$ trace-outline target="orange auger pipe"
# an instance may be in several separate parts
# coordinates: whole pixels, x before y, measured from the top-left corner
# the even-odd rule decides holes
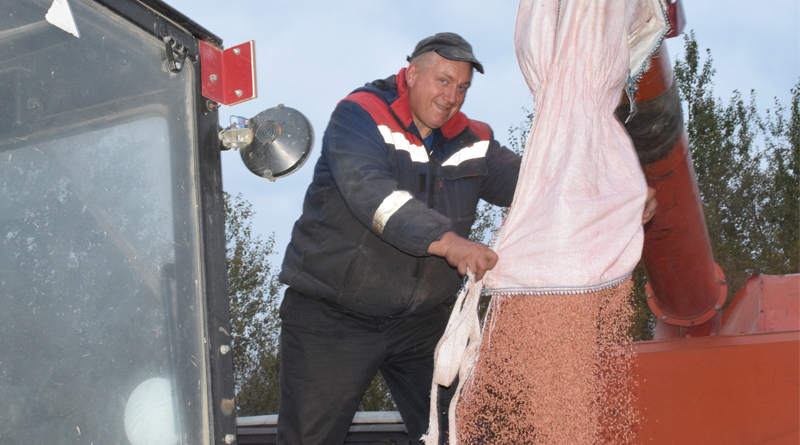
[[[683,121],[681,107],[666,47],[663,44],[651,61],[651,67],[639,82],[635,97],[636,113],[626,126],[637,150],[648,184],[656,189],[657,211],[651,222],[646,225],[644,247],[642,256],[648,280],[646,292],[648,304],[657,318],[655,338],[670,338],[711,335],[719,332],[721,311],[727,292],[723,273],[714,261],[688,145],[688,137]],[[629,114],[629,106],[625,99],[616,111],[623,123]]]

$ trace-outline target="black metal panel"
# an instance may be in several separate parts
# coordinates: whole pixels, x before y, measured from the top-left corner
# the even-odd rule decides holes
[[[196,80],[196,106],[199,155],[199,181],[201,201],[201,232],[205,269],[205,286],[207,298],[207,318],[208,348],[210,360],[212,405],[214,422],[214,442],[220,444],[225,443],[225,436],[236,434],[234,395],[233,363],[230,350],[231,344],[229,306],[227,290],[227,269],[225,253],[225,220],[222,188],[221,161],[218,135],[218,114],[216,109],[210,110],[206,105],[206,100],[201,96],[200,69],[198,64],[195,70]]]
[[[191,19],[164,2],[159,0],[139,0],[139,2],[144,4],[150,8],[184,28],[197,39],[218,45],[222,45],[222,39],[212,33]]]
[[[352,426],[348,434],[345,439],[344,444],[374,445],[410,445],[411,443],[403,425],[394,425],[376,424],[374,425],[364,425]],[[246,444],[253,445],[272,445],[277,443],[277,428],[265,426],[248,426],[246,427],[238,427],[237,432],[237,443],[242,445]]]
[[[95,0],[148,33],[160,38],[166,34],[174,37],[178,36],[178,43],[184,45],[188,50],[189,57],[198,58],[199,52],[198,40],[202,40],[213,44],[222,48],[222,39],[213,34],[170,6],[158,0]]]
[[[410,445],[411,442],[399,412],[357,412],[345,438],[344,444],[378,445]],[[264,416],[242,417],[237,420],[237,443],[244,444],[271,445],[277,443],[277,431],[278,415],[266,415]]]

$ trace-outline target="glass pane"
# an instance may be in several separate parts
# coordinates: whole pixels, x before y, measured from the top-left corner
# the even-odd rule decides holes
[[[195,160],[191,64],[178,75],[164,71],[164,43],[135,31],[90,2],[70,1],[81,37],[77,38],[43,21],[52,1],[11,0],[13,12],[0,21],[0,308],[0,444],[112,444],[157,445],[209,443],[206,361],[203,337],[203,301],[194,164]]]

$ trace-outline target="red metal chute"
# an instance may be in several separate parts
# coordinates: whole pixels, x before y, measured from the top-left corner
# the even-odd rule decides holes
[[[710,335],[718,332],[722,305],[725,301],[727,290],[723,273],[714,261],[692,163],[686,130],[683,124],[679,97],[666,48],[663,44],[651,61],[651,66],[639,83],[639,88],[635,95],[636,115],[626,126],[639,153],[648,184],[655,189],[658,206],[656,215],[647,226],[642,257],[648,278],[647,301],[657,318],[655,338],[669,338]],[[623,104],[617,113],[623,115],[628,112],[628,106]]]

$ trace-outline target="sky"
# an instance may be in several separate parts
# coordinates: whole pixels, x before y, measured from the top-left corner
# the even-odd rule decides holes
[[[508,129],[524,121],[523,107],[533,109],[533,100],[521,74],[514,54],[513,32],[518,2],[510,0],[479,1],[473,0],[409,0],[404,2],[372,0],[312,1],[224,0],[165,0],[170,5],[222,39],[225,49],[250,40],[255,40],[258,98],[232,107],[220,107],[220,122],[226,127],[232,114],[249,118],[279,104],[297,109],[309,119],[315,131],[314,149],[307,163],[292,175],[270,182],[248,172],[236,151],[222,152],[223,189],[233,195],[240,194],[255,208],[254,229],[263,239],[275,233],[277,254],[272,260],[279,265],[290,238],[292,226],[301,213],[303,199],[317,160],[325,127],[336,104],[354,89],[369,81],[390,76],[406,65],[406,58],[420,39],[442,31],[456,32],[469,41],[486,74],[475,74],[462,111],[471,118],[490,123],[499,142],[508,143]],[[751,89],[756,91],[758,109],[774,108],[774,97],[789,106],[792,88],[800,81],[800,0],[683,0],[687,22],[685,32],[693,30],[700,49],[710,49],[716,70],[715,95],[727,102],[738,89],[748,101]],[[672,63],[683,56],[683,35],[666,42]]]

